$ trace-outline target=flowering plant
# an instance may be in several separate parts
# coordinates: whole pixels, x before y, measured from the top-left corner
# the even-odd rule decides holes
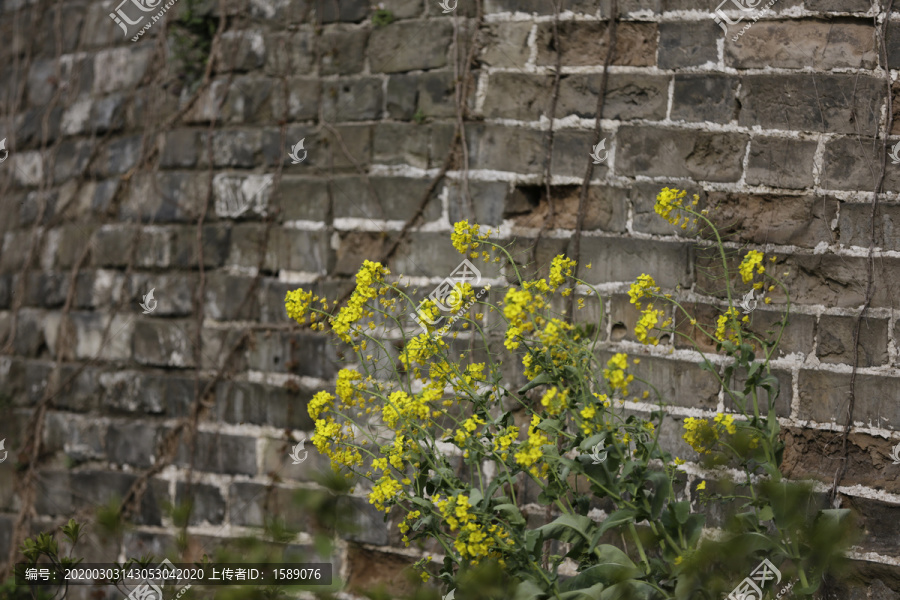
[[[463,572],[477,565],[496,565],[510,576],[515,599],[721,598],[765,555],[801,581],[794,594],[811,595],[847,540],[847,511],[801,511],[796,508],[814,500],[811,490],[783,481],[779,469],[783,448],[774,404],[780,390],[769,365],[787,321],[789,302],[773,340],[753,334],[751,317],[737,312],[726,245],[705,212],[684,201],[687,192],[664,188],[657,198],[656,211],[673,225],[700,226],[714,235],[728,287],[714,325],[697,322],[676,294],[664,292],[651,275],[643,274],[629,287],[630,301],[642,312],[634,331],[640,343],[654,348],[676,335],[693,342],[698,334],[714,342],[717,358],[706,355],[698,344],[696,355],[736,408],[735,412],[685,419],[682,438],[699,454],[694,464],[673,456],[661,432],[670,428],[677,410],[638,372],[640,360],[598,339],[606,303],[597,288],[575,275],[575,261],[558,254],[544,277],[526,279],[506,247],[491,240],[491,232],[464,221],[455,224],[451,243],[465,257],[502,265],[511,284],[496,303],[478,299],[471,284],[455,285],[453,306],[469,306],[449,340],[434,334],[441,310],[433,299],[422,302],[418,312],[427,324],[419,335],[407,335],[406,304],[415,305],[407,287],[382,265],[365,260],[348,302],[334,313],[328,301],[302,288],[287,293],[287,315],[322,332],[326,328],[352,348],[355,359],[338,373],[335,392],[319,391],[308,405],[315,424],[314,447],[331,458],[332,468],[365,484],[369,502],[395,522],[405,543],[427,544],[444,555],[439,577],[451,588],[461,585]],[[738,266],[741,283],[770,292],[784,285],[765,270],[762,252],[749,251]],[[580,310],[594,297],[601,311],[597,323],[578,323],[556,308],[568,300]],[[716,492],[693,479],[717,468]],[[435,569],[431,555],[416,563],[426,581]],[[726,509],[717,523],[706,523],[711,507]],[[521,365],[521,374],[509,374],[509,365]],[[715,525],[717,533],[703,534],[706,525]]]

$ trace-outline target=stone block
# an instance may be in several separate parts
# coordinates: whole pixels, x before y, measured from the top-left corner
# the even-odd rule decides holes
[[[677,130],[656,128],[624,126],[619,129],[616,135],[616,171],[622,175],[664,176],[679,177],[718,182],[739,181],[742,171],[742,163],[748,135],[724,132],[707,132],[695,130]]]
[[[765,129],[799,130],[872,136],[876,133],[884,99],[884,81],[873,77],[844,74],[826,74],[803,78],[786,74],[742,75],[739,99],[741,109],[738,120],[740,125],[748,127],[760,126]]]
[[[397,21],[386,26],[374,29],[370,35],[367,55],[372,72],[395,73],[423,69],[432,69],[444,67],[447,63],[448,51],[452,38],[452,24],[446,20],[434,21],[410,20],[412,21]]]
[[[718,25],[711,19],[709,21],[668,22],[659,24],[659,52],[658,65],[660,69],[676,69],[701,66],[710,63],[715,65],[718,61],[717,41],[721,36],[721,31]]]
[[[185,468],[191,463],[196,470],[203,472],[226,474],[257,475],[256,449],[257,443],[254,437],[233,435],[217,432],[207,432],[201,431],[196,434],[194,452],[190,454],[183,435],[181,436],[174,464]]]
[[[701,122],[728,123],[737,116],[736,94],[738,81],[734,77],[705,74],[679,74],[675,76],[674,89],[671,116],[672,120],[683,120],[689,122]]]
[[[854,354],[853,343],[857,319],[853,317],[822,315],[820,318],[818,340],[816,354],[820,361],[827,363],[840,363],[854,365]],[[865,317],[860,324],[859,335],[858,367],[870,367],[883,365],[889,363],[888,346],[888,320],[870,317]]]
[[[814,158],[818,142],[778,138],[754,137],[751,142],[746,175],[746,182],[751,185],[762,185],[783,188],[801,189],[812,187],[814,183]]]
[[[774,68],[797,69],[812,68],[817,71],[826,71],[840,68],[873,69],[879,64],[871,23],[858,19],[817,20],[805,19],[799,22],[795,20],[773,21],[760,21],[753,24],[752,31],[741,37],[735,42],[725,44],[725,66],[739,69],[755,69]]]
[[[569,67],[578,66],[603,65],[607,53],[608,43],[607,21],[561,21],[558,30],[562,46],[561,53],[562,64]],[[657,24],[649,22],[627,21],[618,23],[615,55],[611,64],[618,66],[654,66],[656,62],[657,42]],[[537,51],[537,65],[543,66],[555,65],[557,53],[553,43],[552,24],[548,22],[539,23],[536,41]]]
[[[330,122],[338,122],[368,120],[375,120],[381,117],[383,103],[381,78],[370,76],[363,76],[351,78],[344,78],[334,81],[325,81],[322,85],[323,89],[322,100],[324,118]]]
[[[359,73],[363,70],[366,46],[368,41],[369,31],[365,30],[346,30],[331,26],[326,26],[321,37],[321,51],[320,74],[325,75],[343,75]]]

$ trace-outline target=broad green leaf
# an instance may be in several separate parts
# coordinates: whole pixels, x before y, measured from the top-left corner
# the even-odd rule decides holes
[[[517,586],[513,600],[539,600],[547,597],[547,594],[536,584],[528,580],[523,581]]]
[[[610,529],[623,525],[633,520],[636,514],[636,511],[632,509],[621,509],[610,514],[601,524],[598,533],[598,537]]]
[[[508,503],[506,504],[501,504],[494,507],[495,512],[500,512],[503,517],[505,517],[512,525],[525,525],[526,521],[519,509],[515,504]]]
[[[583,571],[574,577],[564,582],[561,586],[562,591],[579,590],[601,584],[601,589],[631,579],[642,576],[641,570],[632,564],[621,564],[617,562],[602,562]]]
[[[587,588],[576,589],[571,591],[566,591],[559,595],[560,600],[600,600],[602,593],[606,586],[601,583],[597,584]],[[560,587],[563,588],[565,584]]]
[[[549,373],[546,372],[542,372],[519,390],[518,394],[523,394],[532,389],[541,385],[553,382]]]
[[[600,597],[600,600],[650,600],[660,596],[654,588],[645,582],[633,580],[628,580],[607,588],[603,592]]]
[[[544,539],[557,539],[568,542],[576,539],[573,535],[574,532],[586,540],[590,540],[590,536],[588,533],[589,528],[593,527],[594,523],[587,516],[563,514],[553,521],[536,529]]]

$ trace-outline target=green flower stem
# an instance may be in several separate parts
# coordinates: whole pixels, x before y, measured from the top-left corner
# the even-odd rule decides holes
[[[636,544],[640,556],[645,568],[645,573],[649,575],[651,571],[650,563],[646,555],[642,544],[638,535],[633,521],[628,522],[628,528],[631,535]]]

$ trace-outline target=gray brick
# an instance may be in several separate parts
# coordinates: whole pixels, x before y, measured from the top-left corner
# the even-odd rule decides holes
[[[388,79],[386,98],[387,113],[390,118],[400,120],[411,120],[416,112],[419,89],[419,74],[391,74]]]
[[[837,234],[831,231],[831,224],[837,215],[838,202],[832,198],[824,198],[808,194],[799,195],[759,194],[738,194],[722,192],[710,192],[707,197],[707,206],[711,209],[708,216],[727,239],[740,242],[788,244],[812,248],[823,242],[829,245],[835,242]],[[843,220],[845,207],[841,206],[841,216]],[[841,233],[845,230],[842,224]]]
[[[344,75],[362,72],[364,65],[365,50],[368,40],[369,32],[365,30],[344,30],[331,27],[326,27],[321,37],[321,53],[320,74],[325,75]]]
[[[249,320],[255,319],[259,312],[257,293],[250,294],[254,279],[250,277],[234,276],[215,272],[207,275],[205,290],[205,306],[204,315],[208,318],[220,321]]]
[[[183,482],[176,483],[175,504],[179,506],[189,503],[191,507],[190,517],[188,521],[188,525],[199,525],[206,523],[213,525],[221,524],[224,520],[226,508],[226,503],[218,487],[194,482],[189,487]]]
[[[256,439],[252,437],[240,436],[209,432],[197,432],[195,439],[195,447],[193,455],[189,454],[184,435],[180,439],[175,464],[179,466],[186,467],[191,464],[199,471],[226,474],[256,475]]]
[[[561,59],[564,66],[575,66],[603,65],[607,51],[607,22],[573,21],[561,21],[558,30],[562,46]],[[619,66],[652,66],[656,64],[657,39],[658,35],[656,23],[642,22],[620,22],[617,26],[616,52],[611,64]],[[553,45],[552,26],[550,22],[539,23],[536,43],[538,52],[536,65],[547,66],[556,64],[556,50]]]
[[[487,32],[485,44],[481,52],[481,61],[485,64],[492,67],[524,67],[529,57],[528,39],[532,26],[531,22],[501,22],[486,24],[485,28]]]
[[[337,122],[378,119],[381,115],[383,101],[382,96],[382,80],[377,77],[357,77],[324,82],[322,99],[323,105],[324,118],[330,122]]]
[[[873,191],[880,176],[880,169],[882,144],[880,140],[852,137],[835,137],[826,143],[823,161],[821,180],[823,187],[841,190],[858,190]],[[883,191],[900,191],[900,174],[888,161],[882,186]]]
[[[367,55],[373,72],[395,73],[423,69],[441,68],[447,64],[447,55],[452,35],[452,25],[447,21],[433,21],[416,20],[412,21],[398,21],[386,26],[374,29],[370,36]]]
[[[411,179],[403,177],[370,177],[369,182],[376,197],[361,177],[350,177],[333,179],[333,204],[334,218],[359,218],[401,220],[405,221],[415,213],[431,182],[431,179]],[[440,189],[439,185],[427,200],[423,216],[425,222],[437,220],[441,216]]]
[[[452,71],[427,72],[419,77],[417,112],[425,117],[444,118],[455,116],[457,111],[455,98],[456,90]],[[470,88],[471,94],[467,100],[470,109],[474,107],[474,90]]]
[[[126,494],[136,479],[136,475],[103,471],[84,471],[72,473],[71,480],[72,498],[77,508],[94,508],[98,505],[106,505],[115,499],[120,501],[125,498]],[[145,490],[138,510],[134,516],[134,522],[143,525],[161,526],[161,509],[163,501],[167,500],[167,483],[157,479],[153,479]]]
[[[359,22],[363,20],[368,16],[369,10],[369,3],[364,0],[346,0],[340,3],[335,3],[328,0],[315,0],[315,6],[316,14],[319,21],[323,23],[339,22]]]
[[[220,44],[216,58],[219,72],[236,71],[244,72],[257,70],[265,66],[267,55],[264,36],[258,31],[244,30],[242,31],[226,31],[221,37]]]
[[[270,50],[267,54],[264,72],[268,75],[283,76],[293,76],[303,74],[309,74],[313,72],[315,56],[315,37],[311,29],[302,29],[296,32],[274,32],[266,35],[266,45]]]
[[[86,171],[92,152],[91,146],[87,141],[79,140],[64,140],[59,146],[55,156],[55,162],[53,168],[53,179],[54,183],[59,184],[71,179],[75,179],[81,177]]]
[[[70,515],[73,509],[71,474],[66,471],[57,471],[43,470],[35,482],[35,511],[41,515],[60,516],[64,517]]]
[[[766,138],[754,137],[751,142],[746,178],[747,183],[751,185],[765,185],[775,187],[800,189],[814,186],[813,165],[817,142],[813,141],[803,141],[781,138]]]
[[[312,395],[311,391],[303,389],[292,391],[285,388],[245,382],[220,382],[216,388],[216,412],[217,418],[226,422],[238,424],[248,423],[256,425],[267,425],[283,429],[313,430],[313,424],[307,412],[307,404]]]
[[[164,168],[191,168],[196,166],[198,162],[198,155],[201,149],[202,132],[194,129],[180,129],[163,133],[163,145],[160,158],[160,166]]]
[[[43,444],[47,451],[52,453],[61,452],[65,453],[66,457],[74,463],[80,463],[92,460],[102,460],[106,458],[105,445],[105,437],[106,429],[105,425],[93,419],[82,417],[74,417],[58,412],[52,412],[47,415],[43,437]]]
[[[616,171],[624,175],[672,176],[719,182],[737,181],[740,177],[747,136],[742,134],[679,130],[627,126],[619,129],[616,136]]]
[[[273,372],[284,373],[328,379],[335,376],[340,367],[335,348],[332,343],[322,336],[308,333],[304,334],[296,333],[269,337],[266,344],[258,344],[249,350],[247,360],[249,369]],[[284,320],[288,321],[285,314]]]
[[[196,322],[187,320],[171,321],[162,321],[158,319],[149,318],[138,320],[134,327],[134,358],[139,364],[183,368],[195,366],[193,339]]]
[[[739,124],[743,126],[808,131],[839,133],[868,136],[875,134],[884,96],[883,81],[876,78],[852,75],[835,75],[807,74],[803,76],[776,74],[744,75],[741,80]]]
[[[790,68],[799,69],[811,67],[817,70],[827,70],[842,68],[874,69],[878,63],[874,37],[870,22],[840,19],[836,21],[821,21],[811,20],[761,21],[753,24],[753,29],[735,43],[730,43],[730,38],[725,45],[725,65],[739,69],[762,68]]]
[[[718,59],[717,41],[721,35],[721,31],[718,25],[711,18],[709,21],[660,23],[659,28],[659,69],[676,69],[703,65],[707,63],[716,63]],[[695,10],[700,7],[691,6]]]
[[[736,101],[737,79],[732,77],[703,74],[680,74],[675,76],[674,92],[671,115],[672,120],[684,120],[690,122],[709,121],[719,123],[729,123],[736,115]]]
[[[854,359],[853,341],[856,328],[856,318],[824,315],[820,318],[818,342],[816,349],[816,355],[823,363],[840,363],[853,365]],[[867,317],[860,323],[858,367],[880,366],[888,363],[888,320]]]
[[[288,528],[303,530],[307,530],[308,520],[303,511],[292,510],[294,505],[293,498],[294,494],[291,490],[275,487],[269,487],[251,483],[232,483],[229,490],[229,522],[233,525],[260,527],[264,525],[267,519],[271,519],[273,515],[284,516]]]
[[[468,204],[465,191],[458,181],[446,181],[445,185],[449,188],[449,219],[451,224],[466,219],[484,226],[497,226],[502,224],[505,199],[509,190],[509,184],[505,182],[479,181],[468,181],[468,193],[471,198],[475,213],[474,218],[469,214]]]
[[[426,125],[399,123],[380,123],[375,126],[373,138],[373,162],[390,165],[405,164],[418,168],[426,169],[429,165],[429,147],[431,132],[431,128]]]
[[[221,267],[229,254],[231,242],[231,229],[226,226],[218,225],[203,226],[201,234],[203,259],[203,267],[210,268]],[[199,263],[196,244],[197,234],[197,226],[173,228],[173,259],[172,266],[180,268],[196,268]]]
[[[131,340],[135,330],[135,324],[131,318],[121,314],[113,317],[110,324],[110,316],[105,314],[73,312],[69,314],[70,322],[76,341],[74,352],[76,357],[80,359],[93,359],[97,357],[107,360],[125,360],[131,358]]]
[[[285,114],[283,85],[280,80],[276,83],[271,96],[272,104],[271,112],[275,119],[286,119],[290,121],[309,121],[318,118],[321,96],[321,84],[317,79],[303,78],[288,78],[287,83],[289,92],[287,112]]]
[[[847,412],[850,374],[808,370],[804,369],[799,373],[799,418],[812,420],[821,423],[844,423]],[[896,428],[900,417],[900,411],[893,399],[893,392],[896,384],[891,377],[857,374],[855,392],[856,398],[853,415],[854,423],[862,423],[864,427],[879,427]]]
[[[841,245],[868,247],[871,240],[871,204],[841,203],[839,229],[840,241]],[[874,242],[876,246],[888,250],[900,250],[900,206],[879,203],[876,209]]]
[[[106,455],[111,462],[121,465],[131,465],[141,468],[151,467],[156,457],[158,437],[157,427],[148,423],[113,422],[107,428],[105,438],[106,442],[105,447]]]
[[[103,133],[113,131],[117,131],[123,128],[125,124],[125,97],[121,94],[116,93],[96,100],[93,104],[90,115],[90,124],[94,131],[98,133]]]
[[[209,180],[208,175],[185,171],[167,171],[154,173],[142,173],[135,175],[119,209],[119,216],[123,219],[135,219],[145,222],[161,223],[172,222],[186,222],[196,218],[208,194]],[[139,255],[143,255],[146,243],[142,243]],[[163,232],[153,232],[158,235]]]
[[[364,499],[345,495],[338,500],[338,514],[350,515],[348,539],[359,542],[377,545],[386,545],[388,541],[388,527],[383,518],[384,513],[382,513]]]
[[[489,125],[481,125],[467,128],[467,139],[469,146],[469,157],[473,164],[478,164],[484,169],[536,174],[542,172],[545,159],[545,132],[527,129]],[[588,134],[584,132],[581,136],[586,138]]]

